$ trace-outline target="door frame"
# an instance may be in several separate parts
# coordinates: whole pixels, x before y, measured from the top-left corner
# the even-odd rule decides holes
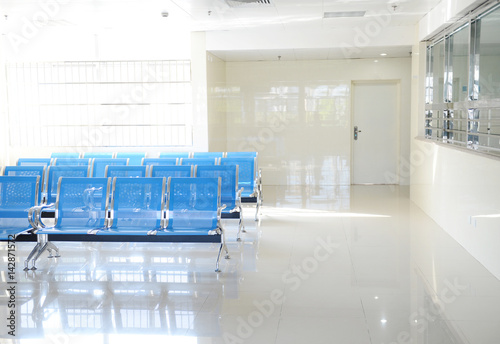
[[[351,161],[350,168],[350,185],[399,185],[400,183],[401,144],[401,115],[402,111],[401,106],[401,79],[390,79],[368,80],[359,79],[361,80],[351,80],[350,105],[350,124],[349,128],[350,132],[350,157]],[[397,154],[396,161],[396,177],[395,184],[378,184],[368,183],[354,184],[354,127],[355,123],[354,122],[354,90],[355,86],[362,84],[394,84],[397,90],[396,95],[396,129],[397,148],[396,150]]]

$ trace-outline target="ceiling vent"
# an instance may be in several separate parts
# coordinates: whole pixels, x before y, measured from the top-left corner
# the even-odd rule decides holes
[[[324,12],[324,18],[336,18],[355,17],[364,17],[366,12],[367,11],[345,11],[341,12]]]
[[[271,0],[225,0],[226,3],[231,7],[258,7],[272,5],[272,4]]]

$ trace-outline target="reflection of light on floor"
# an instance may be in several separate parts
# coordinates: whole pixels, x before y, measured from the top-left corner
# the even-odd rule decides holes
[[[474,215],[470,217],[472,218],[500,218],[500,214],[488,214],[484,215]]]
[[[317,210],[302,209],[290,208],[267,208],[263,211],[263,215],[270,216],[287,216],[310,217],[335,217],[358,218],[387,218],[392,217],[388,215],[376,214],[354,213],[348,212],[336,212]]]

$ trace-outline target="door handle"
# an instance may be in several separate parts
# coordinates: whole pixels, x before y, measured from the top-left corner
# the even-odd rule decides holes
[[[359,133],[362,131],[358,129],[358,126],[354,126],[354,140],[357,140],[358,138],[358,133]]]

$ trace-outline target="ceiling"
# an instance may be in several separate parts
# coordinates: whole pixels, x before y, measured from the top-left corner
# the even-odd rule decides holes
[[[207,49],[226,61],[275,60],[280,56],[284,60],[358,58],[375,58],[385,53],[385,58],[408,56],[415,38],[415,24],[441,0],[269,0],[271,4],[243,4],[237,7],[237,0],[143,0],[139,1],[101,0],[60,0],[57,5],[42,7],[45,1],[23,0],[0,0],[0,17],[4,34],[13,28],[19,28],[27,20],[47,17],[49,26],[69,30],[81,29],[93,32],[104,30],[138,30],[150,35],[174,34],[182,30],[206,32]],[[364,17],[324,18],[324,12],[365,11]]]

